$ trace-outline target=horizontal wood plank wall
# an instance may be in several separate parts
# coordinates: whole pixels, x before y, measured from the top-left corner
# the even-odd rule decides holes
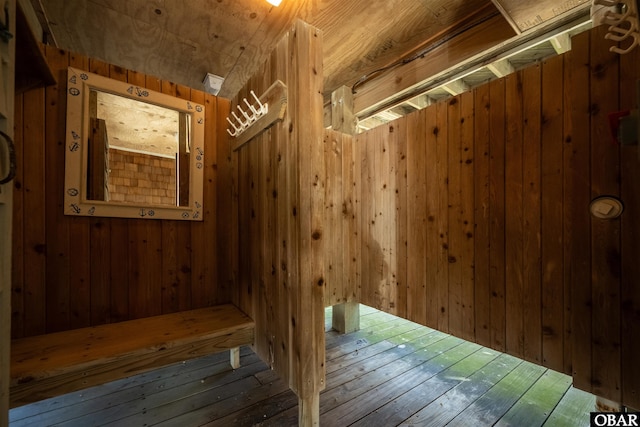
[[[573,236],[570,265],[573,303],[573,375],[575,384],[581,388],[636,409],[640,408],[640,371],[636,358],[640,350],[640,279],[638,238],[640,219],[640,202],[638,172],[640,165],[638,146],[621,146],[614,143],[609,128],[609,113],[639,108],[636,89],[640,76],[640,50],[636,48],[629,54],[620,56],[609,52],[611,41],[604,39],[606,27],[602,26],[574,37],[571,55],[571,70],[573,87],[571,99],[574,126],[571,187],[573,202],[572,219]],[[621,218],[614,220],[603,220],[592,217],[588,209],[590,201],[603,194],[622,198],[625,208]]]
[[[564,246],[570,239],[569,215],[570,191],[564,184],[570,171],[565,166],[565,151],[570,152],[570,124],[564,103],[566,56],[559,56],[521,71],[359,135],[354,139],[360,154],[360,182],[361,302],[417,322],[561,371],[570,372],[570,320],[569,281],[565,279]],[[344,273],[345,281],[352,280],[351,274]]]
[[[46,56],[58,80],[58,85],[29,91],[17,97],[16,145],[20,159],[15,187],[12,306],[12,336],[16,338],[130,319],[229,302],[231,288],[227,282],[218,285],[218,272],[216,166],[216,151],[218,110],[228,110],[228,102],[207,94],[119,67],[47,46]],[[64,148],[66,112],[66,68],[71,66],[204,104],[206,108],[205,212],[203,222],[77,217],[63,216]]]
[[[238,241],[238,291],[234,296],[236,304],[256,321],[255,352],[270,364],[302,399],[313,397],[324,387],[324,299],[325,286],[336,300],[344,300],[343,284],[334,278],[344,270],[341,247],[334,250],[332,259],[326,262],[329,273],[325,275],[325,241],[337,244],[342,238],[342,139],[323,138],[322,119],[322,84],[321,33],[298,20],[292,30],[286,34],[257,73],[242,88],[232,106],[243,105],[242,98],[251,99],[250,90],[259,96],[278,79],[288,87],[288,102],[284,119],[251,140],[231,155],[231,160],[223,164],[223,175],[237,181],[237,197],[233,196],[225,215],[232,217],[232,211],[237,211],[237,228],[231,231]],[[326,184],[325,156],[328,169],[337,174]],[[331,188],[332,197],[324,201],[327,185]],[[329,236],[328,227],[334,234]]]

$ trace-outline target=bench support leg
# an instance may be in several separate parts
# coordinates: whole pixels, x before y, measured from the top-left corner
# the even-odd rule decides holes
[[[354,332],[360,329],[360,322],[359,302],[347,302],[333,306],[332,317],[332,328],[343,334]]]
[[[230,348],[230,364],[233,369],[238,369],[240,366],[240,347]]]

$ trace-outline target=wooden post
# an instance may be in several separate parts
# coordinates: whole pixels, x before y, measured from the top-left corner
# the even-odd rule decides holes
[[[314,394],[313,394],[307,398],[299,398],[299,426],[304,427],[319,426],[319,408],[320,404],[319,399],[319,392]]]
[[[298,249],[298,283],[290,287],[292,324],[291,344],[292,358],[290,385],[299,397],[299,426],[313,426],[319,424],[319,393],[325,386],[324,285],[324,245],[325,239],[323,227],[325,172],[322,117],[322,32],[298,20],[291,35],[292,57],[297,60],[291,65],[290,74],[293,85],[289,85],[290,104],[292,108],[292,136],[297,145],[297,189],[299,201],[294,221],[297,229]]]
[[[0,187],[0,302],[0,427],[8,427],[10,368],[11,322],[11,298],[12,278],[11,274],[12,262],[12,239],[13,181]],[[2,85],[5,91],[0,92],[0,103],[3,107],[0,116],[0,129],[12,137],[14,124],[15,36],[6,43],[0,40],[1,71]],[[16,27],[16,0],[6,2],[8,22],[3,22],[12,32]],[[8,173],[4,169],[1,174]]]
[[[333,306],[332,319],[332,328],[343,334],[354,332],[360,329],[360,321],[359,303],[354,301],[335,305]]]
[[[334,91],[332,94],[331,125],[333,130],[351,135],[356,135],[356,117],[354,113],[354,100],[351,88],[343,86]]]
[[[240,366],[240,347],[230,348],[230,364],[231,366],[234,370],[239,368]]]
[[[350,135],[356,135],[356,117],[354,113],[354,102],[353,94],[350,87],[342,86],[333,92],[331,98],[332,98],[331,121],[333,130]],[[332,319],[332,327],[337,331],[344,334],[356,331],[360,329],[359,322],[360,318],[359,305],[359,301],[353,301],[333,306]]]

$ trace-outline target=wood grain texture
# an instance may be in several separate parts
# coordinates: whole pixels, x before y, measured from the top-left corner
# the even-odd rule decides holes
[[[572,122],[577,125],[573,127],[572,189],[572,223],[574,228],[582,231],[573,235],[571,268],[572,306],[573,355],[572,360],[574,385],[584,390],[591,391],[591,368],[592,364],[591,345],[592,322],[591,313],[592,302],[591,289],[591,218],[584,209],[591,201],[590,176],[590,157],[591,99],[589,90],[575,91],[572,97]],[[590,33],[583,33],[575,37],[570,55],[573,82],[576,87],[586,88],[590,87]]]
[[[541,206],[542,292],[543,362],[557,371],[563,370],[563,319],[562,315],[564,294],[563,271],[563,239],[563,169],[563,95],[563,56],[557,56],[543,63],[542,76],[542,111],[541,182],[542,202]]]
[[[489,85],[483,85],[474,90],[475,112],[474,143],[474,200],[475,218],[474,243],[475,267],[474,271],[475,295],[474,305],[476,341],[485,346],[490,345],[491,339],[490,327],[491,321],[491,311],[490,260],[489,252],[490,238],[490,210],[489,199],[490,183],[489,179],[490,173],[490,91]]]
[[[276,370],[301,399],[312,399],[324,386],[324,343],[323,314],[325,286],[334,299],[344,300],[342,251],[327,246],[342,242],[342,139],[322,131],[321,59],[322,33],[299,21],[280,42],[270,57],[247,83],[232,104],[232,108],[251,90],[261,93],[276,79],[287,85],[290,100],[283,120],[244,145],[235,153],[238,177],[238,221],[240,281],[239,300],[256,321],[256,338],[255,351]],[[327,168],[337,173],[326,181]]]
[[[640,252],[639,240],[632,236],[639,236],[640,216],[640,190],[639,186],[640,182],[638,163],[638,152],[636,146],[621,146],[621,197],[625,204],[625,212],[621,222],[621,262],[622,266],[621,295],[621,361],[624,372],[622,379],[622,403],[633,408],[640,408],[640,371],[637,361],[637,355],[640,351],[639,343],[633,337],[640,336],[640,288],[635,284],[640,283],[640,265],[637,261],[637,256]],[[638,78],[640,74],[640,54],[637,49],[626,56],[620,57],[620,79],[619,83],[620,103],[620,110],[638,108],[637,90]],[[631,89],[636,85],[636,93]]]
[[[428,255],[434,252],[427,250],[428,237],[435,234],[434,230],[428,231],[429,225],[433,225],[433,221],[427,224],[427,215],[434,207],[427,204],[427,195],[432,193],[427,191],[427,171],[435,169],[423,167],[427,163],[426,116],[426,109],[407,117],[407,206],[406,210],[407,222],[407,279],[406,283],[407,293],[407,319],[424,324],[434,325],[437,302],[433,293],[427,293],[427,276],[429,272],[436,270],[427,269],[428,261]],[[434,317],[430,317],[426,315],[431,313]]]
[[[505,306],[505,235],[506,231],[505,218],[505,119],[505,78],[489,83],[490,89],[490,137],[489,182],[490,230],[490,240],[489,247],[491,299],[490,298],[491,316],[490,330],[491,334],[491,347],[500,350],[504,350],[506,333]]]
[[[21,147],[23,158],[19,165],[23,191],[16,194],[19,201],[14,212],[20,232],[13,251],[22,266],[14,277],[14,286],[22,293],[13,307],[14,327],[12,335],[16,338],[129,319],[230,301],[228,290],[217,292],[217,253],[211,247],[216,242],[208,241],[196,250],[192,247],[191,236],[194,224],[180,224],[171,238],[162,239],[162,227],[174,227],[169,222],[102,218],[73,218],[60,215],[62,204],[60,185],[65,170],[60,165],[64,158],[64,132],[66,85],[66,69],[70,65],[160,91],[164,83],[159,79],[79,55],[46,46],[44,51],[58,78],[58,85],[26,92],[21,101],[23,105],[17,113],[21,126],[16,143]],[[216,155],[209,157],[206,195],[213,204],[205,227],[214,239],[217,228],[215,206],[216,192],[211,190],[217,184],[214,178]],[[166,292],[162,292],[163,257],[175,257],[175,273]],[[214,107],[210,116],[205,149],[212,153],[216,151],[215,124],[217,118]],[[168,90],[180,96],[202,100],[204,94],[167,83]],[[191,264],[206,265],[210,274],[192,281]],[[195,299],[191,297],[192,289],[198,289]]]
[[[231,304],[141,319],[47,334],[14,340],[12,344],[11,387],[11,405],[16,406],[110,381],[168,364],[203,355],[252,343],[254,336],[253,321]]]
[[[525,297],[523,301],[524,305],[522,312],[524,325],[523,359],[540,364],[542,360],[542,337],[538,332],[541,327],[541,284],[540,209],[541,199],[540,180],[541,110],[541,68],[538,64],[524,69],[522,78],[523,126],[523,144],[522,148],[523,162],[522,180],[523,226],[523,290]]]
[[[521,72],[508,75],[505,79],[505,83],[507,90],[505,114],[506,131],[505,154],[505,222],[509,225],[505,231],[506,246],[505,273],[505,279],[508,284],[505,299],[507,324],[511,325],[506,335],[505,349],[508,353],[522,358],[524,354],[524,342],[525,338],[524,327],[523,307],[525,298],[523,274],[524,267],[523,246],[523,235],[524,231],[523,222],[523,171],[524,167],[523,150],[523,85]]]
[[[573,161],[569,97],[571,90],[568,60],[561,56],[479,87],[472,91],[435,104],[383,126],[358,135],[355,143],[362,147],[362,224],[368,234],[378,237],[383,258],[394,250],[385,241],[387,227],[398,229],[398,218],[385,217],[384,185],[397,176],[398,156],[385,161],[386,139],[393,145],[397,138],[387,130],[406,128],[407,148],[406,187],[407,197],[395,209],[407,220],[407,273],[406,292],[407,318],[567,373],[572,368],[572,313],[569,266],[571,249],[563,247],[574,236],[571,212],[575,197],[572,185]],[[388,271],[376,261],[374,244],[363,236],[361,302],[385,309],[385,282],[394,280],[392,269]],[[403,240],[396,239],[396,252]]]
[[[621,401],[621,384],[622,372],[620,364],[620,288],[621,284],[620,235],[620,220],[608,221],[591,218],[592,294],[592,382],[594,394],[598,395],[617,402]],[[619,56],[608,51],[604,39],[606,28],[601,26],[590,31],[591,46],[591,85],[589,89],[591,96],[591,169],[591,198],[605,195],[620,196],[620,158],[619,147],[612,142],[607,123],[608,113],[619,110]]]

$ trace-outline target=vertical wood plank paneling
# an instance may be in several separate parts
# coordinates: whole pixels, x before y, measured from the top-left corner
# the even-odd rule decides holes
[[[287,136],[290,126],[290,118],[283,125],[272,128],[272,136],[275,140],[277,189],[278,196],[277,203],[277,247],[278,255],[277,268],[279,272],[277,286],[278,315],[276,317],[276,323],[275,327],[279,334],[274,337],[275,355],[274,366],[278,373],[289,370],[290,356],[293,347],[288,339],[291,327],[290,320],[289,289],[295,283],[291,280],[290,271],[296,272],[296,266],[292,259],[294,253],[290,237],[292,207],[290,193],[296,189],[289,180],[289,158],[291,147]],[[275,50],[272,67],[273,77],[288,82],[288,65],[289,45],[285,43],[280,43]],[[283,317],[282,313],[287,313]]]
[[[563,206],[562,202],[563,190],[562,166],[563,130],[563,80],[559,77],[563,75],[563,66],[562,57],[558,56],[543,62],[542,70],[542,110],[541,189],[542,201],[541,205],[542,267],[542,302],[543,360],[544,364],[558,371],[563,371],[563,288],[563,277],[562,220]]]
[[[635,233],[636,175],[637,158],[626,148],[609,144],[608,113],[635,107],[634,83],[638,78],[638,61],[632,56],[622,58],[609,54],[602,28],[575,37],[573,51],[475,89],[468,97],[472,104],[473,136],[468,138],[462,120],[469,115],[450,103],[441,103],[393,122],[396,128],[407,125],[407,318],[419,321],[423,314],[428,325],[460,335],[472,329],[464,319],[469,282],[473,284],[473,326],[475,341],[560,371],[573,373],[575,386],[637,407],[637,370],[634,365],[638,294],[630,284],[637,282]],[[372,171],[386,169],[375,159],[381,131],[375,129],[357,137],[368,150],[362,160],[363,195],[368,210],[363,215],[365,225],[378,220],[375,206],[380,177]],[[621,195],[630,208],[620,220],[604,221],[589,217],[588,206],[593,197],[604,194]],[[473,207],[472,278],[464,280],[448,261],[458,260],[467,204]],[[426,260],[424,303],[415,297],[413,279],[420,281],[421,266],[412,260]],[[362,277],[378,274],[369,259],[374,251],[365,251],[366,262],[362,264]],[[473,164],[472,183],[465,185],[464,168],[468,159]],[[363,280],[363,295],[374,295],[379,285]],[[458,154],[470,139],[472,159]],[[424,133],[426,140],[423,160],[419,134]],[[426,219],[422,230],[420,212],[424,202]],[[423,179],[417,166],[421,163],[428,165]],[[433,301],[437,301],[437,317],[431,318]],[[463,309],[462,324],[456,305],[459,301]],[[466,187],[471,189],[473,197],[467,200]],[[420,239],[425,229],[424,248]],[[422,202],[421,185],[426,188]],[[437,228],[430,230],[431,218]]]
[[[343,222],[341,243],[343,248],[342,253],[342,266],[344,273],[343,301],[359,301],[360,255],[360,215],[357,210],[359,205],[359,197],[360,173],[356,166],[361,164],[355,161],[356,157],[354,136],[342,134],[342,154],[341,158],[342,180],[343,185],[342,189],[341,216]]]
[[[439,261],[443,250],[442,221],[440,217],[440,185],[437,166],[438,160],[438,147],[442,151],[447,147],[438,146],[437,105],[432,105],[416,114],[416,124],[408,123],[409,143],[415,144],[417,156],[414,160],[412,152],[408,153],[410,162],[415,162],[410,178],[420,187],[413,189],[409,182],[409,190],[417,192],[411,201],[409,209],[416,211],[414,227],[410,232],[411,238],[422,237],[423,241],[417,240],[416,251],[426,252],[423,257],[420,252],[410,251],[410,255],[414,257],[415,261],[410,261],[409,265],[417,263],[414,281],[420,285],[419,299],[423,294],[425,300],[424,311],[416,311],[421,313],[427,325],[437,328],[442,311],[442,304],[438,286],[438,277]],[[416,300],[411,304],[418,307],[424,307]],[[415,126],[418,126],[414,135],[410,134]],[[429,163],[432,167],[422,167]],[[419,229],[423,226],[424,230]]]
[[[325,254],[327,258],[325,293],[325,306],[334,305],[343,302],[345,274],[343,264],[344,260],[342,254],[345,247],[343,240],[343,227],[348,225],[343,219],[342,213],[343,209],[343,169],[342,165],[344,153],[342,135],[337,132],[324,132],[324,146],[326,186],[325,191],[325,223],[326,237],[325,241],[326,247]]]
[[[45,207],[56,207],[49,210],[46,216],[46,242],[47,320],[47,331],[52,332],[69,329],[70,325],[70,298],[73,291],[69,286],[70,263],[69,226],[63,217],[63,200],[64,176],[60,174],[57,168],[49,166],[45,171],[46,185],[56,191],[46,191]],[[61,149],[64,145],[65,135],[65,128],[63,119],[65,115],[64,105],[59,104],[60,97],[59,88],[67,88],[63,85],[55,86],[45,88],[45,149],[44,154],[51,165],[64,164],[65,151]],[[62,71],[66,69],[69,64],[69,54],[57,49],[49,58],[49,63],[52,68]]]
[[[396,312],[390,308],[394,301],[394,295],[396,267],[395,262],[395,239],[396,225],[395,198],[393,192],[395,176],[393,168],[391,152],[397,136],[395,123],[385,127],[387,131],[381,141],[380,151],[378,152],[380,169],[378,186],[380,196],[377,200],[376,209],[379,216],[376,220],[376,224],[382,250],[381,282],[380,293],[380,306],[387,311]]]
[[[476,340],[480,345],[491,346],[491,296],[490,273],[490,206],[489,202],[490,150],[490,98],[489,85],[485,84],[474,90],[475,111],[474,134],[474,193],[475,215],[474,248],[475,262],[474,276],[475,292],[475,330]]]
[[[430,264],[436,265],[434,261],[430,262],[437,243],[437,239],[434,217],[437,191],[435,185],[431,188],[427,187],[427,176],[429,172],[435,172],[435,168],[424,167],[432,160],[427,157],[427,148],[429,140],[425,139],[426,133],[426,108],[406,117],[407,135],[407,283],[407,318],[412,321],[429,325],[436,325],[437,302],[436,293],[427,291],[427,283],[435,283],[435,270],[430,268]],[[432,250],[428,250],[427,241],[431,236]],[[433,158],[435,158],[435,137],[431,146],[433,150]],[[427,215],[433,220],[427,222]]]
[[[572,192],[571,179],[572,142],[571,99],[572,94],[571,77],[571,69],[568,55],[562,55],[563,65],[563,135],[562,162],[563,174],[563,211],[562,215],[563,231],[563,281],[563,373],[570,375],[572,371],[571,359],[572,355],[572,328],[571,324],[572,311],[571,302],[572,296],[570,263],[571,259],[573,227],[571,217],[571,196]]]
[[[58,330],[124,320],[131,318],[160,313],[162,307],[161,280],[163,252],[180,251],[162,245],[161,230],[163,221],[62,216],[62,206],[65,139],[66,74],[68,65],[159,91],[163,83],[158,79],[47,46],[45,53],[58,78],[58,85],[30,91],[19,99],[27,99],[16,113],[20,130],[31,143],[20,163],[24,177],[16,194],[19,201],[14,212],[19,229],[28,231],[14,247],[14,259],[20,260],[20,269],[14,269],[14,288],[19,288],[21,296],[12,307],[16,320],[13,338]],[[186,267],[181,272],[184,276],[171,310],[189,308],[194,305],[189,299],[192,283],[190,270],[192,255],[198,265],[216,265],[214,250],[191,252],[190,236],[181,241],[185,261],[179,264]],[[215,200],[206,226],[209,232],[216,229],[215,192],[208,191],[215,183],[213,177],[205,186],[205,193]],[[202,300],[211,305],[216,288],[215,266],[213,272],[201,286],[210,295]],[[182,97],[200,99],[202,93],[182,88]],[[188,237],[196,224],[183,222],[180,226]],[[215,148],[215,137],[210,134],[214,126],[206,132],[207,143]],[[216,302],[228,302],[229,294],[224,292]]]
[[[459,259],[461,265],[462,327],[462,338],[473,341],[475,337],[475,294],[474,271],[475,266],[474,245],[475,203],[474,180],[474,97],[472,92],[467,92],[460,95],[461,105],[461,159],[460,168],[461,198],[460,202],[462,223]]]
[[[490,248],[489,252],[490,262],[491,311],[491,347],[503,351],[505,347],[505,269],[505,136],[505,79],[500,79],[490,82],[490,156],[489,179],[490,185],[489,190],[490,218]]]
[[[449,333],[458,336],[462,336],[462,268],[461,255],[463,236],[461,232],[463,228],[462,220],[462,188],[460,179],[461,175],[462,152],[461,129],[461,97],[457,96],[449,100],[447,104],[448,116],[446,126],[448,130],[448,207],[447,212],[449,229],[448,254],[448,311]]]
[[[436,105],[436,118],[435,127],[430,131],[435,135],[436,155],[435,161],[436,177],[436,183],[427,183],[429,191],[438,191],[438,204],[435,216],[438,230],[436,234],[438,241],[434,267],[436,271],[435,281],[434,285],[426,285],[429,287],[433,286],[438,296],[438,329],[444,332],[449,332],[449,308],[448,304],[449,282],[448,266],[449,260],[449,230],[448,213],[449,195],[448,152],[447,103],[441,102]]]
[[[269,345],[270,353],[275,354],[275,348],[279,331],[276,329],[277,319],[282,311],[281,308],[282,304],[279,298],[278,287],[279,283],[277,273],[278,258],[279,259],[277,226],[276,222],[277,218],[277,148],[276,139],[272,136],[268,145],[268,151],[265,156],[268,160],[266,175],[266,186],[264,195],[266,202],[268,212],[266,220],[268,247],[268,254],[267,263],[263,269],[268,286],[269,297],[272,302],[268,308],[268,320],[270,327]],[[276,76],[266,73],[263,75],[269,79],[265,83],[267,84]]]
[[[241,240],[239,235],[241,231],[238,226],[240,213],[237,199],[239,190],[238,169],[238,163],[240,156],[232,153],[230,139],[227,133],[226,117],[230,114],[230,102],[222,99],[218,100],[214,97],[206,96],[207,106],[211,103],[215,103],[221,120],[216,123],[217,132],[220,132],[216,142],[212,149],[216,151],[217,163],[217,179],[211,184],[215,185],[217,197],[225,203],[217,203],[214,211],[206,206],[206,210],[215,216],[218,236],[215,242],[218,255],[217,259],[219,267],[219,272],[217,281],[219,285],[224,287],[231,296],[231,300],[240,307],[240,293],[244,286],[234,286],[240,279],[239,267],[241,260],[238,256],[238,248]],[[206,124],[208,130],[210,123],[209,116],[207,111]]]
[[[505,296],[505,311],[506,321],[509,326],[506,335],[505,349],[508,353],[523,358],[524,350],[524,325],[523,308],[525,296],[523,285],[523,174],[523,91],[522,72],[516,72],[505,77],[506,98],[505,102],[505,121],[506,127],[505,150],[505,268],[506,291]]]
[[[383,202],[386,218],[385,222],[394,225],[385,229],[386,251],[385,255],[389,268],[385,278],[386,284],[386,292],[387,296],[385,305],[387,306],[390,313],[397,315],[398,287],[398,274],[397,239],[399,220],[398,216],[399,208],[397,205],[397,170],[400,164],[396,158],[400,135],[400,128],[404,127],[405,121],[400,121],[388,127],[389,131],[389,137],[384,139],[389,143],[386,146],[387,178],[383,185],[383,191],[385,191],[385,198]]]
[[[582,33],[573,38],[571,54],[572,84],[574,88],[582,88],[586,90],[573,90],[572,101],[572,121],[575,125],[573,131],[573,155],[571,168],[572,178],[572,222],[574,229],[581,231],[573,234],[571,266],[572,308],[573,317],[572,328],[573,334],[572,373],[574,385],[582,390],[591,391],[591,369],[592,365],[591,342],[592,325],[591,310],[592,305],[591,262],[591,223],[589,213],[585,210],[591,201],[590,182],[590,147],[591,109],[590,88],[591,69],[590,56],[590,33]]]
[[[362,227],[361,231],[362,235],[362,287],[361,300],[364,304],[375,305],[374,299],[371,296],[373,287],[378,285],[374,281],[374,264],[372,254],[375,241],[372,234],[373,222],[375,221],[373,200],[374,190],[375,165],[373,164],[375,156],[375,140],[380,131],[379,128],[368,134],[366,139],[358,140],[361,145],[362,153],[362,165],[361,169],[362,175]]]
[[[237,305],[245,312],[251,314],[253,313],[252,294],[251,296],[250,253],[251,247],[250,243],[251,211],[251,200],[250,177],[249,173],[250,167],[250,156],[249,150],[240,150],[238,154],[238,192],[239,196],[238,201],[238,246],[240,251],[238,265],[238,284],[239,288]]]
[[[620,220],[609,221],[593,218],[591,222],[592,242],[592,297],[593,301],[592,322],[592,380],[594,393],[618,402],[621,400],[620,338]],[[591,182],[592,198],[603,195],[620,196],[619,175],[620,169],[619,148],[612,143],[608,127],[608,113],[618,111],[618,78],[619,72],[618,55],[608,51],[608,42],[603,38],[607,31],[603,25],[591,31],[591,105],[592,110],[591,133]]]
[[[540,196],[540,155],[541,133],[541,66],[537,64],[524,70],[522,80],[523,124],[522,199],[523,207],[522,211],[523,217],[523,290],[524,294],[522,314],[524,321],[524,329],[523,358],[529,361],[540,364],[542,360],[542,347],[541,292],[541,266],[540,255],[541,251]]]
[[[384,168],[388,165],[385,145],[388,133],[388,126],[384,125],[379,127],[371,148],[372,170],[371,180],[372,184],[371,203],[371,217],[369,255],[370,277],[372,286],[369,298],[373,307],[381,309],[385,306],[386,276],[389,270],[389,265],[386,258],[385,222],[386,216],[384,212],[386,191],[383,191],[384,182],[388,175],[388,169]]]
[[[622,279],[621,296],[621,334],[622,338],[621,356],[624,373],[622,377],[622,403],[632,408],[640,408],[640,366],[637,362],[637,356],[640,352],[640,342],[636,339],[640,334],[640,267],[638,256],[640,252],[640,220],[640,172],[638,156],[638,146],[621,146],[621,197],[625,204],[625,212],[622,217],[621,232],[622,241],[621,246]],[[636,49],[629,54],[620,57],[620,81],[619,85],[620,101],[620,110],[624,111],[640,107],[637,90],[637,86],[640,75],[640,50]]]
[[[24,122],[23,133],[24,149],[23,154],[24,164],[30,167],[26,171],[23,179],[24,191],[24,214],[25,218],[24,231],[24,317],[25,321],[24,336],[46,333],[46,230],[45,207],[45,183],[46,157],[41,154],[45,152],[45,103],[45,89],[37,89],[25,93],[23,97],[23,106]]]
[[[13,214],[12,247],[12,259],[11,308],[11,338],[19,338],[24,335],[25,321],[25,253],[24,182],[24,140],[23,132],[24,122],[24,97],[21,93],[15,96],[15,106],[14,135],[16,162],[16,174],[13,184]]]
[[[353,169],[353,193],[351,197],[353,207],[349,243],[350,256],[355,270],[349,274],[354,280],[353,287],[354,301],[361,301],[362,289],[362,266],[361,262],[362,246],[362,231],[363,227],[362,220],[362,164],[361,160],[363,151],[362,145],[358,143],[356,137],[351,137],[350,141],[352,156],[351,164]]]
[[[395,128],[395,146],[390,147],[392,158],[391,163],[395,177],[392,195],[395,199],[395,242],[393,246],[395,249],[393,260],[395,267],[395,297],[393,311],[395,315],[406,318],[407,312],[407,192],[407,160],[406,156],[407,148],[407,121],[403,119]]]

